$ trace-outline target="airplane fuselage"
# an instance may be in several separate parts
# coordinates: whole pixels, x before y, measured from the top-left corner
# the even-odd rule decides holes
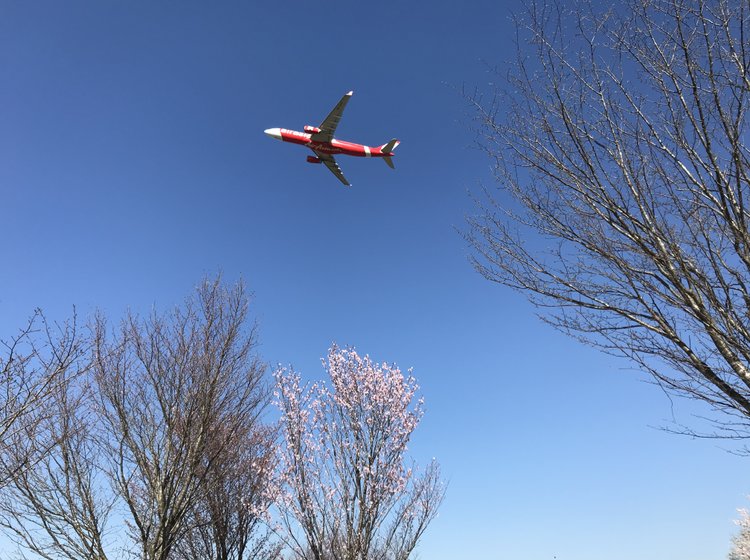
[[[304,146],[316,152],[331,155],[346,155],[358,157],[379,157],[392,156],[392,153],[383,153],[381,147],[375,147],[339,140],[334,138],[329,142],[316,142],[312,140],[312,134],[308,133],[281,128],[275,128],[264,131],[268,135],[282,141]]]

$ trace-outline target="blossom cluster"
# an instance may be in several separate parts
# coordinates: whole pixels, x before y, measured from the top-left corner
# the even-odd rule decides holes
[[[736,522],[740,529],[738,534],[733,539],[733,547],[729,555],[729,560],[750,560],[750,513],[745,509],[739,509],[740,517]]]
[[[410,371],[406,375],[395,365],[376,363],[352,349],[342,349],[333,345],[323,363],[329,381],[303,386],[299,374],[290,369],[280,368],[275,372],[276,383],[275,402],[282,414],[283,444],[281,448],[277,503],[286,529],[292,534],[296,527],[304,536],[289,539],[300,547],[328,551],[332,548],[348,551],[346,557],[364,558],[375,548],[385,546],[384,541],[396,534],[406,535],[417,516],[425,517],[424,506],[420,507],[422,479],[415,480],[414,470],[407,465],[406,455],[408,443],[423,414],[423,400],[417,397],[418,386]],[[402,525],[408,529],[399,532],[394,530]],[[392,536],[380,537],[380,530]],[[431,488],[438,482],[430,478]]]

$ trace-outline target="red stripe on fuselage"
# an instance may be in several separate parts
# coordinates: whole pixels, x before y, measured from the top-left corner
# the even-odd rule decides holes
[[[341,154],[359,157],[366,157],[366,151],[364,145],[334,139],[330,142],[313,142],[311,139],[311,134],[281,128],[280,132],[283,141],[305,146],[313,150],[324,154],[335,155]],[[368,147],[370,151],[370,155],[376,157],[383,155],[379,147]]]

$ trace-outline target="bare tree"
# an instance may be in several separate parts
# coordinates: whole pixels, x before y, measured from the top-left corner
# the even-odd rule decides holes
[[[436,513],[444,495],[437,463],[433,461],[422,474],[417,474],[405,461],[406,446],[422,415],[422,400],[413,403],[417,385],[412,375],[405,376],[394,366],[373,363],[355,352],[334,347],[329,352],[326,366],[332,387],[317,384],[303,390],[298,373],[281,369],[277,371],[277,402],[281,410],[285,445],[281,449],[281,491],[278,501],[280,533],[296,558],[307,560],[407,560]]]
[[[252,354],[256,343],[255,328],[246,329],[247,300],[241,283],[228,290],[217,281],[201,283],[195,297],[165,316],[154,314],[143,320],[130,315],[110,340],[103,321],[99,321],[96,332],[95,377],[99,400],[97,406],[106,440],[109,463],[104,467],[129,515],[129,527],[144,560],[169,560],[179,544],[193,529],[190,514],[196,507],[227,449],[242,434],[252,432],[269,397],[263,381],[265,366]],[[229,500],[241,501],[241,496],[230,496]]]
[[[24,390],[6,391],[9,411],[14,401],[28,406],[13,418],[18,429],[4,429],[3,465],[27,465],[13,470],[0,499],[0,523],[22,547],[43,558],[106,559],[106,516],[116,504],[123,504],[131,518],[130,526],[144,558],[166,559],[179,541],[194,530],[189,513],[208,493],[205,488],[232,456],[228,448],[241,442],[251,444],[248,434],[257,434],[256,452],[265,441],[259,416],[269,397],[263,382],[264,367],[254,355],[255,328],[246,329],[247,302],[242,285],[226,290],[218,281],[201,284],[196,297],[164,318],[153,314],[148,321],[129,316],[111,338],[100,318],[94,332],[94,367],[91,375],[81,376],[90,362],[82,361],[83,344],[72,329],[63,329],[57,340],[46,330],[48,345],[33,344],[31,326],[8,347],[10,356],[3,371],[17,374],[12,380]],[[262,469],[246,463],[245,492],[254,491],[253,483],[260,483]],[[226,496],[227,505],[243,503],[243,495]],[[245,521],[246,542],[255,527]],[[24,355],[19,352],[22,343],[31,348]],[[251,451],[236,451],[234,455],[248,457]],[[29,449],[36,453],[32,463]]]
[[[5,488],[0,490],[0,526],[23,550],[49,560],[104,560],[121,554],[123,549],[144,560],[171,560],[192,549],[191,559],[264,560],[263,551],[273,549],[258,531],[258,516],[268,505],[268,484],[273,468],[274,434],[259,418],[270,397],[264,378],[265,367],[255,355],[256,327],[247,324],[248,301],[241,284],[225,289],[218,280],[201,283],[195,296],[170,313],[142,319],[130,314],[112,333],[101,316],[95,321],[89,337],[82,339],[71,329],[62,329],[60,338],[47,334],[48,346],[31,345],[22,362],[16,349],[33,334],[29,328],[11,347],[9,371],[21,371],[23,380],[48,380],[36,389],[37,403],[21,398],[31,412],[17,416],[23,428],[7,430],[3,450],[3,465],[25,465],[12,471]],[[129,534],[107,524],[114,509],[124,518]],[[191,546],[203,540],[207,547]]]
[[[31,443],[37,447],[44,447],[47,441],[53,441],[38,461],[17,473],[0,495],[0,525],[20,547],[46,560],[103,560],[107,559],[105,537],[107,519],[115,500],[100,469],[101,455],[96,436],[97,430],[96,417],[87,406],[91,396],[85,376],[56,385],[55,391],[46,403],[48,410],[35,435],[37,439]]]
[[[483,146],[496,161],[501,190],[480,201],[481,214],[469,220],[475,267],[488,279],[524,291],[551,324],[605,350],[632,359],[668,391],[708,403],[714,412],[714,437],[750,438],[750,235],[746,202],[750,194],[747,108],[750,97],[750,3],[744,0],[633,0],[603,12],[590,2],[533,4],[518,22],[519,44],[517,64],[507,73],[506,89],[496,88],[491,98],[473,95]]]
[[[272,494],[271,482],[276,460],[276,431],[269,426],[245,425],[229,438],[223,436],[224,426],[214,427],[219,433],[210,435],[204,467],[208,469],[199,496],[189,514],[189,525],[191,529],[177,544],[175,558],[187,560],[203,559],[220,560],[274,560],[278,558],[279,546],[271,537],[270,531],[263,525],[269,506],[269,499]],[[214,447],[221,444],[223,448],[218,454]]]
[[[5,350],[4,355],[0,357],[0,488],[44,456],[52,441],[41,437],[44,433],[41,426],[49,419],[48,403],[54,393],[85,366],[80,360],[86,353],[86,341],[80,337],[77,331],[75,318],[69,323],[61,325],[50,325],[38,309],[23,330],[9,341],[0,343]]]

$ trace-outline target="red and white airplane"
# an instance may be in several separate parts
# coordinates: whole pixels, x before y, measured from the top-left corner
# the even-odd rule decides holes
[[[337,140],[333,136],[347,103],[354,91],[347,92],[329,114],[318,127],[304,126],[304,132],[300,132],[281,128],[270,128],[263,131],[268,135],[276,139],[305,146],[311,149],[316,155],[307,157],[307,162],[319,164],[323,163],[345,186],[351,186],[343,174],[333,156],[338,154],[362,157],[381,157],[392,169],[394,167],[392,160],[394,150],[400,143],[396,138],[381,146],[374,147]]]

